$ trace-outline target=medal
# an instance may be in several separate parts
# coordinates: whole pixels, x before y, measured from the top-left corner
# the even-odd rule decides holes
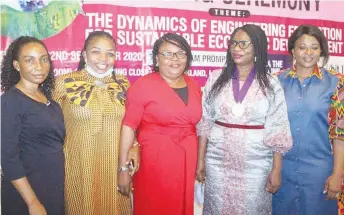
[[[233,105],[232,109],[232,113],[236,116],[242,116],[244,114],[245,110],[245,106],[241,103],[237,103]]]
[[[233,115],[238,117],[243,115],[245,112],[245,107],[242,103],[243,100],[247,93],[249,88],[252,84],[256,74],[255,68],[253,67],[246,79],[241,89],[239,91],[239,73],[236,67],[233,74],[233,76],[234,76],[232,80],[232,88],[235,102],[236,102],[232,107],[232,111]]]

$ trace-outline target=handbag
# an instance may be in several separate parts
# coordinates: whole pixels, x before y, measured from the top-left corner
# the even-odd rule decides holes
[[[199,205],[203,205],[204,201],[204,185],[205,187],[204,183],[202,183],[196,182],[195,185],[195,194],[194,192],[195,196],[194,194],[195,198],[195,202]]]

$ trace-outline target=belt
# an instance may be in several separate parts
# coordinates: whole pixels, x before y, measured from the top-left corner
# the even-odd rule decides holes
[[[264,129],[264,125],[244,125],[234,124],[224,123],[216,120],[215,123],[216,124],[224,127],[231,128],[246,129]]]

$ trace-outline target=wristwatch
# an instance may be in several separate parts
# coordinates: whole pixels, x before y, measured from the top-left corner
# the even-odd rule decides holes
[[[129,167],[125,166],[122,166],[118,168],[118,172],[120,172],[129,171]]]

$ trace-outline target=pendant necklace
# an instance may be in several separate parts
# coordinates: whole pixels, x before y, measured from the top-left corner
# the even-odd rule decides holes
[[[245,106],[242,102],[246,95],[248,91],[248,90],[252,84],[256,74],[255,67],[253,67],[246,79],[241,89],[239,91],[239,73],[236,67],[233,74],[233,76],[234,76],[232,80],[232,88],[235,102],[236,102],[232,107],[232,113],[236,116],[238,117],[243,115],[245,112],[246,107]]]

